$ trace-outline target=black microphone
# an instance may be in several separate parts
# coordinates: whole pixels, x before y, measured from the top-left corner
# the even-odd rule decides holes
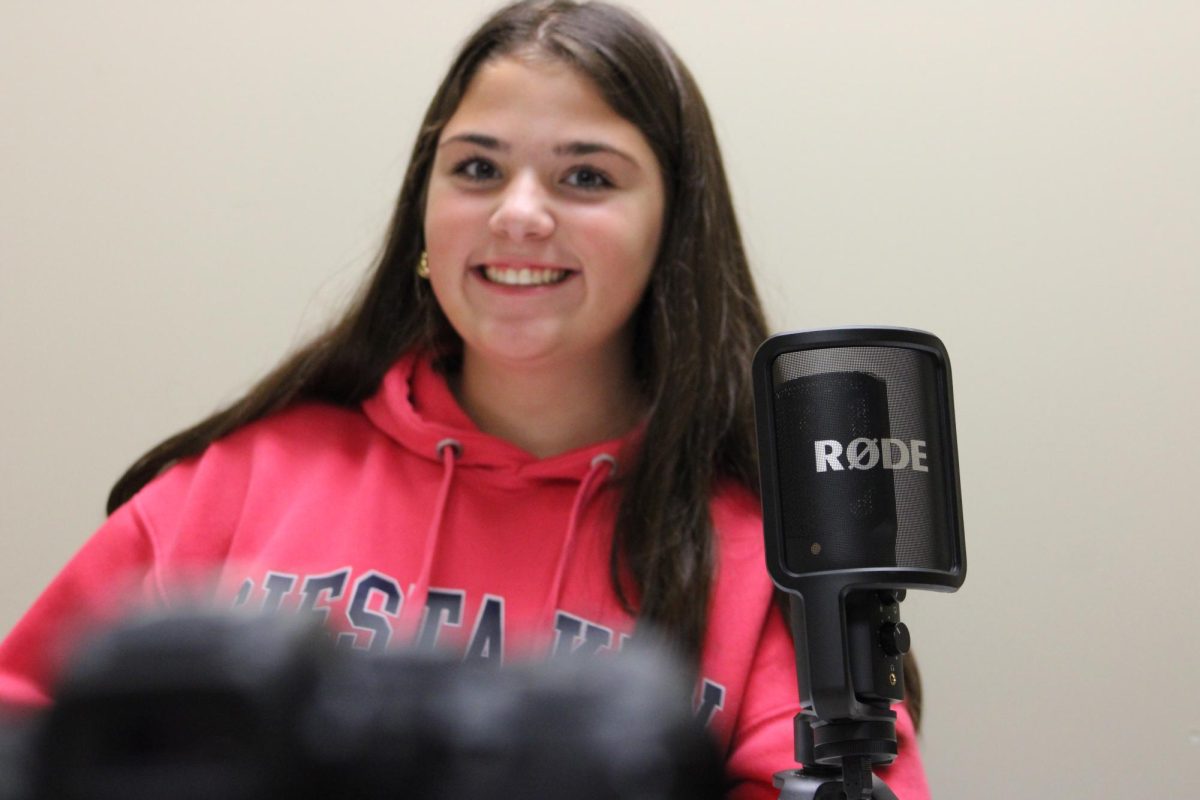
[[[753,370],[767,567],[776,585],[790,595],[801,709],[796,721],[796,757],[807,770],[776,775],[784,797],[814,797],[816,789],[800,789],[790,776],[820,775],[824,781],[835,767],[843,774],[847,798],[872,797],[870,766],[890,763],[896,756],[894,703],[903,699],[903,656],[909,646],[909,631],[899,619],[899,604],[908,588],[954,591],[964,582],[966,566],[949,360],[942,342],[930,333],[900,328],[844,328],[782,334],[766,340],[755,355]]]

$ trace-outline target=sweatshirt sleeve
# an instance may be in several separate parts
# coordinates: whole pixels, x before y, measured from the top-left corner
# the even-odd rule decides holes
[[[776,800],[780,792],[770,784],[775,772],[797,768],[794,758],[793,716],[799,711],[793,642],[782,613],[774,603],[763,629],[729,747],[726,765],[727,773],[734,782],[728,795],[731,800]],[[929,792],[910,716],[902,703],[893,707],[897,712],[897,730],[899,753],[894,765],[875,770],[900,800],[929,800]]]
[[[152,603],[158,593],[153,574],[153,546],[134,505],[132,501],[119,508],[84,545],[47,587],[0,645],[0,705],[11,710],[36,707],[48,703],[61,666],[75,644],[91,630],[110,622],[133,604]]]

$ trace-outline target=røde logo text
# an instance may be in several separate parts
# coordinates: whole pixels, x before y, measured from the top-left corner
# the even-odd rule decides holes
[[[909,469],[920,472],[928,472],[926,441],[913,439],[906,442],[893,438],[874,439],[860,436],[844,447],[838,440],[818,440],[814,442],[815,465],[818,472],[852,470],[868,470],[881,466],[886,470]]]

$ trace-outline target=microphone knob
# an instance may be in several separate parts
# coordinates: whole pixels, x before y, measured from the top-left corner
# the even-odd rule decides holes
[[[911,644],[910,634],[906,625],[900,622],[882,624],[879,633],[879,641],[886,654],[892,657],[901,656],[909,651]]]

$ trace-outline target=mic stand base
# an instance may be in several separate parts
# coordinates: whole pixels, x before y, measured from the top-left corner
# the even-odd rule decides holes
[[[816,766],[793,770],[782,771],[775,774],[773,782],[775,787],[780,789],[779,800],[858,800],[858,798],[850,798],[847,793],[841,769],[834,767]],[[874,777],[873,790],[869,797],[875,800],[897,800],[899,799],[881,779]]]

